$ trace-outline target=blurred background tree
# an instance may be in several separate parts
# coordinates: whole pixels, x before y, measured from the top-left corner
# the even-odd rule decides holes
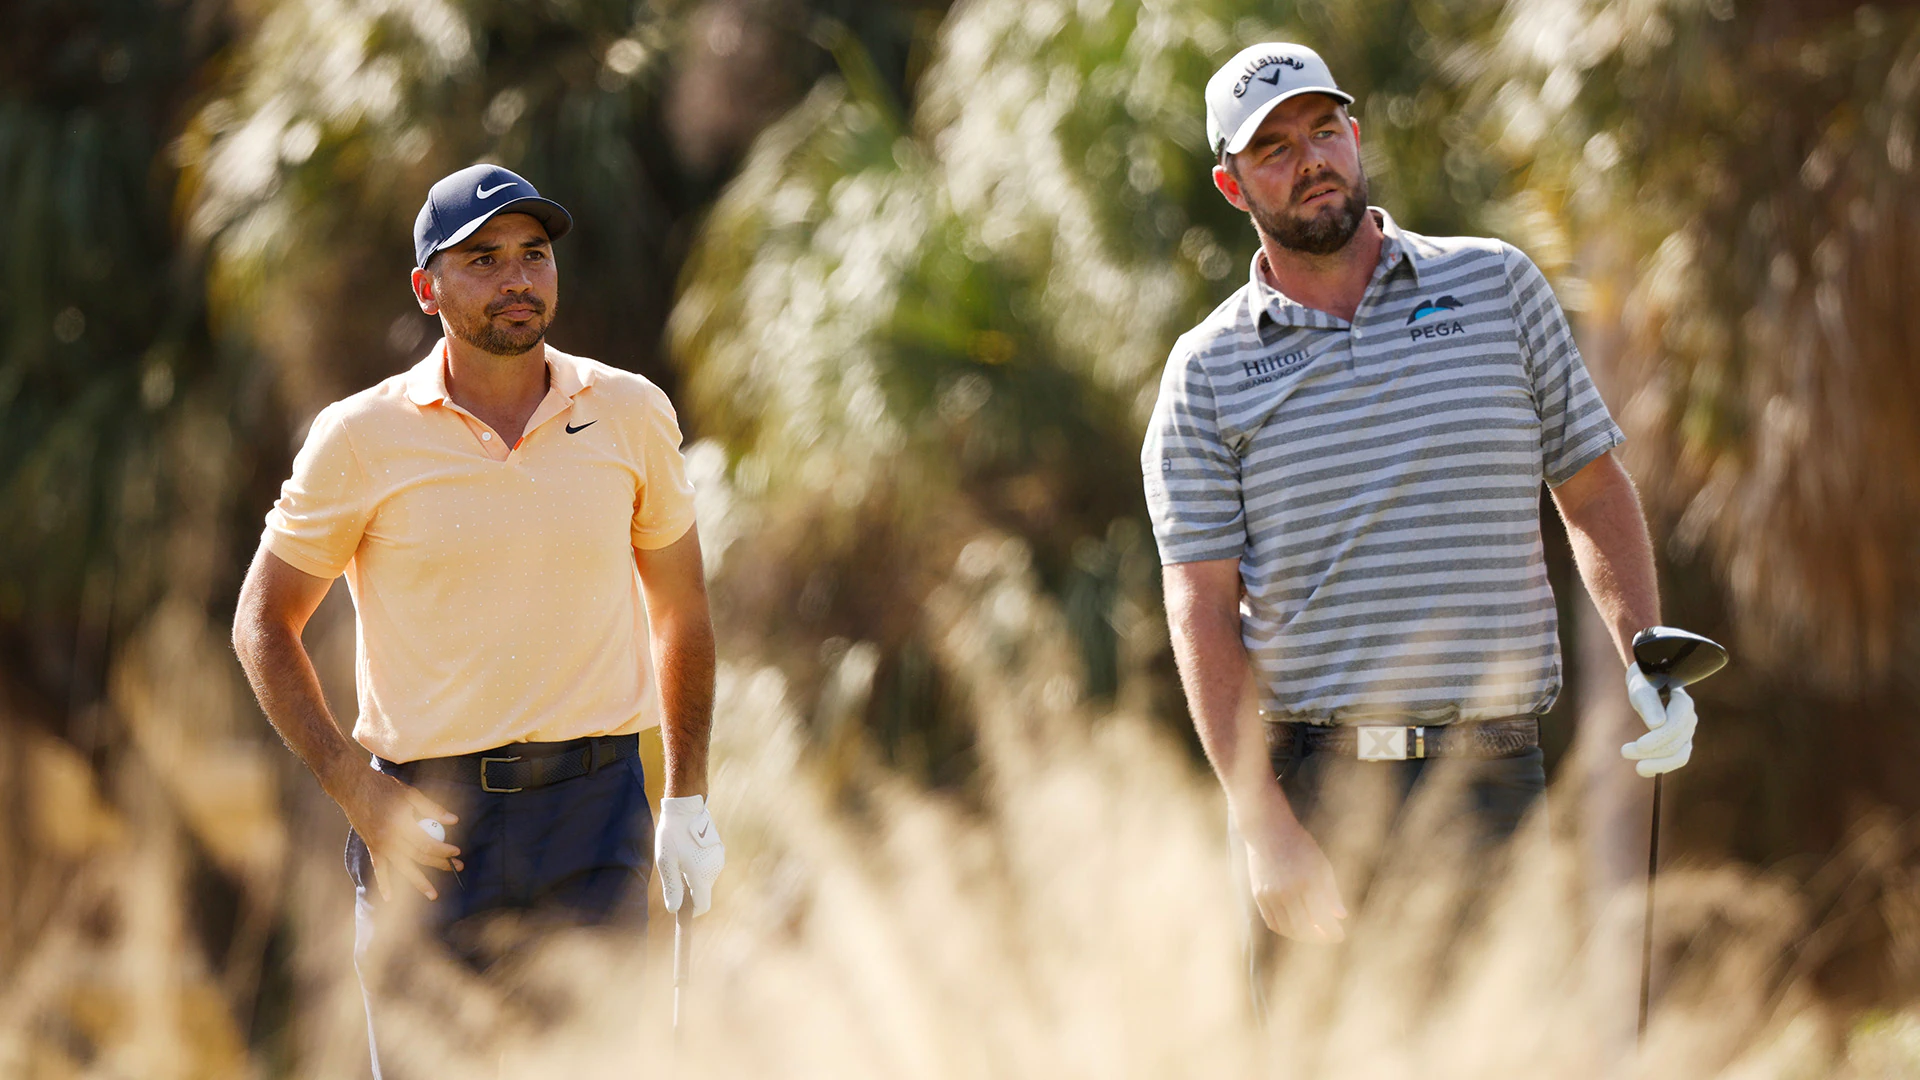
[[[270,0],[260,3],[25,0],[0,51],[0,204],[16,239],[3,259],[12,307],[0,356],[0,739],[6,776],[0,877],[0,984],[28,967],[36,938],[127,903],[110,885],[134,820],[185,852],[178,937],[204,974],[199,1002],[232,1054],[298,1073],[311,1037],[294,1019],[307,894],[340,888],[336,867],[303,890],[288,853],[333,844],[338,822],[254,710],[223,643],[237,580],[307,421],[321,405],[409,365],[436,335],[404,289],[412,218],[431,179],[480,158],[522,170],[582,224],[559,248],[566,286],[555,344],[645,373],[675,394],[689,438],[725,651],[782,666],[811,715],[817,755],[843,769],[884,768],[964,794],[981,780],[972,752],[982,655],[1018,664],[1023,624],[1058,619],[1076,660],[1048,689],[1050,709],[1147,712],[1184,731],[1136,468],[1141,430],[1170,341],[1244,280],[1254,237],[1209,183],[1199,94],[1208,72],[1244,43],[1275,36],[1313,44],[1353,92],[1375,198],[1414,231],[1491,233],[1520,244],[1553,273],[1628,442],[1661,542],[1671,621],[1726,637],[1740,663],[1705,690],[1701,755],[1676,789],[1681,848],[1813,875],[1868,811],[1920,809],[1904,765],[1914,752],[1920,386],[1912,384],[1920,229],[1913,159],[1920,44],[1915,6],[1744,0],[1199,0],[974,0],[962,6],[853,0],[705,0],[509,5],[473,0]],[[993,594],[1007,638],[982,654],[953,647],[935,602],[1002,565],[1030,566],[1033,590]],[[1892,915],[1879,895],[1860,901],[1854,944],[1882,950],[1843,985],[1887,995]],[[105,1046],[112,1026],[78,1026],[69,1042]],[[1568,636],[1579,599],[1558,559]]]
[[[165,576],[165,529],[181,503],[199,499],[197,468],[223,469],[226,448],[169,446],[169,438],[194,438],[180,418],[192,411],[219,427],[235,365],[223,364],[208,332],[202,265],[178,240],[168,144],[190,113],[204,67],[223,45],[226,28],[217,14],[103,0],[83,4],[27,3],[0,47],[0,207],[13,240],[0,258],[12,307],[0,360],[0,502],[7,510],[0,545],[0,694],[11,714],[68,737],[89,754],[106,748],[92,711],[104,691],[114,632],[138,618]],[[213,462],[193,460],[208,449]]]
[[[1476,100],[1486,142],[1515,180],[1495,214],[1569,259],[1583,277],[1587,346],[1630,439],[1626,452],[1662,538],[1669,617],[1728,640],[1742,661],[1738,679],[1705,688],[1710,738],[1680,793],[1675,838],[1684,850],[1720,852],[1809,874],[1875,809],[1906,821],[1920,805],[1905,762],[1920,750],[1912,671],[1920,657],[1920,430],[1914,423],[1920,287],[1920,186],[1913,150],[1920,91],[1920,25],[1913,5],[1708,1],[1696,4],[1518,6],[1502,20]],[[1834,981],[1870,997],[1898,977],[1912,990],[1912,958],[1889,964],[1884,941],[1903,920],[1897,900],[1869,888],[1848,900],[1858,917],[1829,949]],[[1911,858],[1913,837],[1901,833],[1886,856]]]

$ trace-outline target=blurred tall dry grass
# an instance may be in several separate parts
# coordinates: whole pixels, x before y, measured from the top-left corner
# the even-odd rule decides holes
[[[1438,837],[1402,838],[1403,866],[1375,877],[1347,948],[1294,951],[1267,1031],[1251,1021],[1240,979],[1240,913],[1229,883],[1218,796],[1181,746],[1152,716],[1124,708],[1078,708],[1058,690],[1076,664],[1063,613],[1043,596],[1024,543],[1004,536],[978,539],[954,561],[929,605],[929,639],[979,713],[980,782],[972,799],[930,791],[857,749],[832,762],[821,754],[803,705],[778,669],[729,663],[723,672],[714,797],[732,857],[711,917],[702,921],[681,1050],[666,1029],[668,919],[657,918],[650,942],[556,940],[501,986],[475,986],[447,967],[423,963],[386,1029],[410,1075],[491,1074],[459,1033],[518,1015],[526,999],[565,982],[580,994],[555,1027],[519,1040],[504,1067],[533,1075],[732,1077],[1602,1076],[1783,1078],[1898,1076],[1918,1066],[1909,1013],[1866,1021],[1828,1005],[1810,981],[1817,897],[1786,877],[1731,868],[1679,867],[1666,880],[1660,921],[1667,977],[1646,1052],[1635,1054],[1630,1031],[1636,955],[1611,949],[1596,924],[1636,922],[1638,894],[1586,911],[1565,829],[1536,819],[1504,872],[1464,857]],[[193,965],[180,833],[165,823],[165,799],[130,785],[115,801],[156,815],[132,822],[79,793],[56,825],[78,844],[85,827],[99,828],[95,850],[0,999],[0,1066],[13,1076],[359,1076],[363,1041],[336,850],[316,835],[297,841],[282,870],[296,977],[282,1059],[249,1055],[213,973]],[[870,666],[843,659],[842,705],[857,708],[870,687]],[[1835,861],[1847,876],[1897,878],[1871,849]],[[1488,891],[1491,907],[1463,927],[1462,893]],[[182,667],[156,681],[191,686],[199,673]]]

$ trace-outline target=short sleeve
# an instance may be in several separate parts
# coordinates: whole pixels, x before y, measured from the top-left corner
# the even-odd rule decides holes
[[[295,459],[291,476],[283,483],[280,496],[266,518],[265,539],[270,550],[284,561],[307,574],[329,580],[343,573],[357,550],[372,512],[369,477],[355,450],[344,418],[337,404],[324,409],[313,421],[307,439]]]
[[[673,407],[664,392],[649,384],[639,420],[637,451],[641,482],[635,501],[631,527],[631,543],[636,549],[655,550],[666,547],[683,537],[694,522],[694,492],[681,448],[682,436]]]
[[[1142,450],[1143,486],[1162,565],[1241,557],[1246,541],[1239,458],[1224,440],[1211,383],[1198,358],[1177,347],[1167,366]]]
[[[1534,401],[1540,421],[1543,472],[1549,486],[1558,486],[1605,453],[1624,442],[1624,438],[1595,387],[1577,347],[1563,311],[1542,273],[1525,254],[1509,246],[1506,250],[1507,269],[1523,353],[1526,357]]]

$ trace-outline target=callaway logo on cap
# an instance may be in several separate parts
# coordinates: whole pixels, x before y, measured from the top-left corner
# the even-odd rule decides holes
[[[416,219],[414,234],[417,266],[424,267],[434,253],[455,245],[471,235],[493,216],[502,212],[525,213],[539,220],[546,229],[550,240],[557,240],[571,228],[572,220],[567,211],[557,203],[541,197],[531,184],[518,175],[497,165],[477,164],[449,175],[433,185]]]
[[[1205,96],[1209,145],[1216,156],[1241,152],[1272,108],[1289,98],[1308,93],[1322,93],[1350,105],[1354,98],[1337,88],[1327,66],[1317,53],[1303,46],[1285,43],[1264,43],[1246,48],[1215,72],[1206,85]]]

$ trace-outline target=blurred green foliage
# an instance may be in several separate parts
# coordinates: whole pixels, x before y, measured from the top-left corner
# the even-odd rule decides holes
[[[1090,694],[1110,694],[1144,660],[1175,717],[1164,651],[1127,652],[1123,609],[1157,603],[1133,458],[1160,364],[1172,339],[1239,283],[1254,243],[1249,227],[1210,189],[1199,96],[1206,74],[1242,43],[1275,36],[1314,44],[1353,93],[1376,198],[1415,231],[1492,233],[1519,244],[1553,272],[1623,423],[1672,566],[1670,618],[1726,635],[1778,702],[1839,695],[1898,709],[1901,664],[1915,655],[1920,446],[1910,363],[1916,258],[1913,152],[1916,23],[1911,9],[1720,2],[1581,3],[1002,3],[980,0],[950,18],[913,112],[899,116],[867,89],[858,59],[764,139],[703,233],[673,325],[691,406],[726,444],[728,475],[763,527],[742,529],[750,640],[792,642],[804,679],[810,642],[829,634],[915,648],[914,610],[976,530],[1005,530],[1030,545],[1045,589],[1071,612]],[[1746,788],[1734,803],[1787,821],[1818,774],[1770,765],[1759,738],[1729,741],[1725,773],[1767,778],[1764,810]],[[1905,728],[1850,736],[1843,756],[1868,761],[1881,740],[1914,741]],[[1844,826],[1825,802],[1793,844],[1817,846]],[[1763,724],[1785,744],[1810,751],[1822,728]],[[872,724],[885,732],[915,725],[884,713],[900,696],[881,692]],[[1898,785],[1849,768],[1848,779],[1889,795]]]
[[[223,40],[220,20],[178,7],[117,0],[72,3],[30,0],[9,15],[10,31],[0,43],[0,210],[8,240],[0,261],[9,313],[0,336],[0,700],[57,730],[90,714],[104,687],[113,631],[137,621],[165,584],[165,525],[184,506],[203,511],[217,504],[223,460],[203,460],[181,417],[225,410],[236,369],[207,333],[202,263],[180,241],[174,214],[177,190],[166,151]]]
[[[7,569],[0,577],[0,633],[13,683],[56,726],[101,693],[115,644],[175,582],[218,616],[257,517],[314,409],[407,363],[434,334],[402,288],[417,194],[435,175],[481,157],[520,167],[589,224],[567,240],[560,344],[644,371],[681,397],[690,433],[713,440],[732,518],[714,544],[734,634],[788,660],[802,683],[830,675],[818,655],[861,640],[882,647],[870,726],[888,746],[952,727],[915,756],[935,768],[965,744],[966,703],[950,700],[923,636],[919,605],[974,536],[1005,532],[1031,548],[1043,590],[1071,616],[1090,700],[1121,694],[1130,672],[1169,715],[1179,711],[1164,653],[1135,617],[1156,607],[1156,571],[1133,472],[1138,435],[1169,341],[1239,283],[1254,243],[1246,223],[1210,188],[1199,89],[1218,61],[1249,40],[1286,37],[1315,45],[1354,92],[1374,194],[1410,229],[1504,235],[1556,271],[1634,438],[1633,454],[1675,547],[1721,585],[1689,600],[1701,620],[1740,623],[1743,653],[1815,648],[1825,684],[1883,677],[1912,648],[1901,615],[1920,595],[1911,549],[1920,446],[1905,420],[1911,232],[1914,21],[1904,10],[1673,0],[1448,0],[973,3],[942,23],[942,8],[785,0],[590,1],[561,8],[436,0],[279,0],[240,8],[100,3],[31,6],[8,51],[0,181],[18,235],[6,273],[27,314],[10,322],[0,372]],[[206,543],[153,545],[186,519],[211,527]]]
[[[978,1],[949,19],[914,112],[902,116],[878,89],[855,42],[835,50],[843,73],[764,137],[705,227],[674,316],[673,342],[687,375],[687,405],[727,447],[730,477],[753,525],[737,529],[742,577],[766,581],[737,625],[747,639],[793,650],[802,680],[831,674],[810,664],[811,643],[828,636],[879,641],[886,655],[923,648],[916,612],[967,542],[988,529],[1015,535],[1031,548],[1043,587],[1064,609],[1081,653],[1083,690],[1098,700],[1121,691],[1124,671],[1167,714],[1182,716],[1159,632],[1128,624],[1130,612],[1157,609],[1157,568],[1138,487],[1139,436],[1170,342],[1242,281],[1255,245],[1250,227],[1212,187],[1200,93],[1210,71],[1246,41],[1286,37],[1323,46],[1343,81],[1360,92],[1374,192],[1410,227],[1437,233],[1470,226],[1499,185],[1488,159],[1468,148],[1460,103],[1471,91],[1447,42],[1476,39],[1492,27],[1499,5],[1297,4],[1286,22],[1263,22],[1264,5]],[[877,732],[959,729],[946,743],[964,743],[965,702],[931,714],[922,705],[941,694],[903,691],[882,675],[869,722]]]

